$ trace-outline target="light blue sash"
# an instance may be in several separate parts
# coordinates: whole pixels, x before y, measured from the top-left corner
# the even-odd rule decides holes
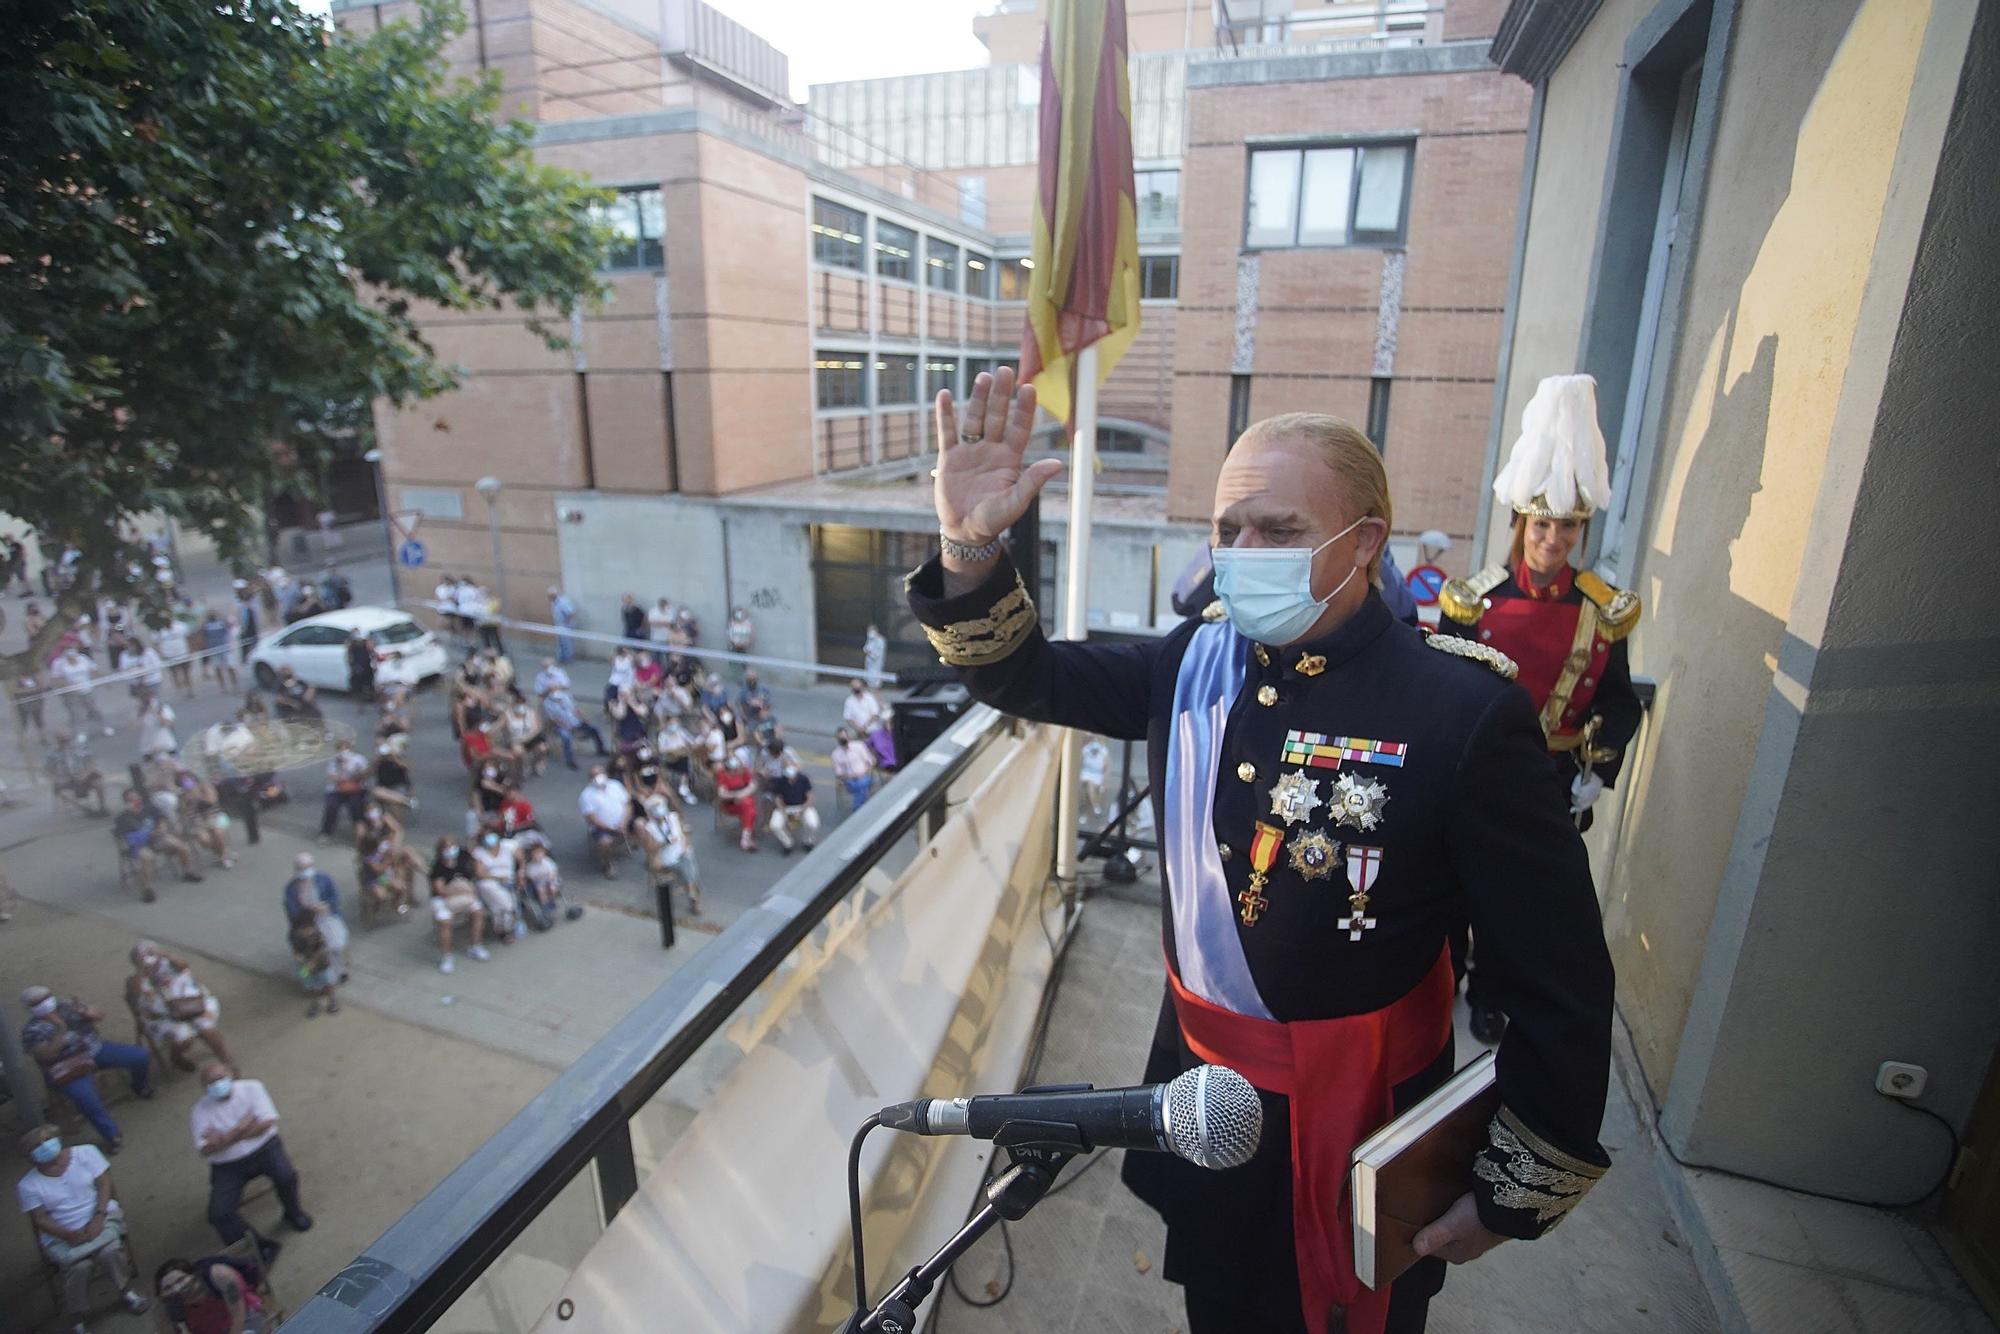
[[[1273,1017],[1255,987],[1238,937],[1234,908],[1214,834],[1212,814],[1225,727],[1230,709],[1244,682],[1248,642],[1226,621],[1201,625],[1192,635],[1177,675],[1166,765],[1163,844],[1181,983],[1194,995],[1238,1014],[1267,1020]]]

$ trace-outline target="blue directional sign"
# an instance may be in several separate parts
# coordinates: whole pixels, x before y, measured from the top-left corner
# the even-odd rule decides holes
[[[426,560],[426,549],[420,541],[409,539],[400,544],[397,551],[397,559],[402,566],[413,569],[423,566]]]

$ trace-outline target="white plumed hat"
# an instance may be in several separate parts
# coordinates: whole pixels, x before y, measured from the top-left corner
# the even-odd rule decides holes
[[[1513,444],[1506,464],[1494,481],[1494,494],[1518,514],[1554,518],[1586,518],[1609,502],[1609,483],[1605,443],[1597,421],[1594,377],[1582,374],[1544,377],[1522,414],[1520,434]]]

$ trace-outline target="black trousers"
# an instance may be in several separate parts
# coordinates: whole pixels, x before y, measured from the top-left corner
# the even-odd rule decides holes
[[[1275,1312],[1259,1305],[1256,1293],[1221,1293],[1207,1289],[1185,1288],[1184,1296],[1190,1334],[1304,1334],[1306,1327],[1295,1297],[1287,1311]],[[1426,1326],[1428,1305],[1440,1276],[1434,1271],[1443,1265],[1441,1260],[1418,1261],[1418,1267],[1393,1284],[1385,1328],[1386,1334],[1422,1334]],[[1328,1334],[1340,1334],[1331,1328]]]
[[[250,1231],[239,1210],[242,1193],[247,1183],[261,1176],[269,1176],[273,1182],[286,1217],[290,1219],[303,1213],[299,1198],[298,1175],[285,1150],[280,1136],[276,1135],[253,1152],[239,1159],[210,1165],[210,1193],[207,1218],[225,1245],[233,1243]]]

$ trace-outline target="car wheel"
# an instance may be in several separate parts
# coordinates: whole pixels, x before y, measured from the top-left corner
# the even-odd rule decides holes
[[[260,660],[253,664],[253,674],[259,688],[269,691],[275,689],[278,679],[277,674],[268,663]]]

